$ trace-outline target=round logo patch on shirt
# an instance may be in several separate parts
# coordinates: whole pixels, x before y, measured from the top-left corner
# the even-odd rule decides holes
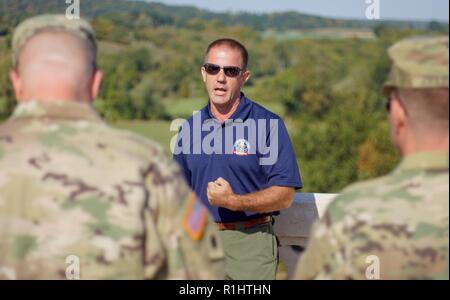
[[[247,155],[249,154],[250,146],[248,142],[244,139],[239,139],[234,143],[233,150],[233,154],[240,155]]]

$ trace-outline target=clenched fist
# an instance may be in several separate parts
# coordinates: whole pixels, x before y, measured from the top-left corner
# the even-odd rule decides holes
[[[235,202],[235,195],[229,183],[223,178],[220,177],[213,182],[209,182],[207,188],[207,195],[209,203],[214,206],[227,208],[231,210],[235,210],[236,203]]]

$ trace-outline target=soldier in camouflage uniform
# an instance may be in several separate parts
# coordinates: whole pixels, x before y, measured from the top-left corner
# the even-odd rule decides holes
[[[301,257],[295,278],[303,279],[449,279],[449,197],[448,108],[449,104],[448,93],[449,42],[448,37],[417,37],[400,41],[389,49],[389,55],[393,62],[390,75],[384,86],[384,93],[389,96],[388,106],[392,140],[401,153],[403,159],[394,171],[384,177],[352,185],[344,190],[329,207],[324,217],[314,225],[310,240],[305,252]]]
[[[113,129],[102,122],[89,104],[95,99],[101,80],[101,72],[95,68],[96,46],[94,31],[84,20],[67,20],[64,16],[44,15],[27,20],[16,29],[13,39],[13,69],[10,74],[19,104],[12,116],[0,129],[0,279],[56,279],[60,278],[103,279],[223,279],[223,253],[216,227],[211,225],[207,211],[185,185],[180,172],[176,165],[165,158],[160,147],[152,142],[129,132]]]

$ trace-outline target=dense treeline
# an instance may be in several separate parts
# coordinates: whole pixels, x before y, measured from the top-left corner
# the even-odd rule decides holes
[[[247,96],[265,105],[276,103],[283,107],[283,116],[287,122],[298,158],[306,191],[325,192],[336,192],[344,186],[358,179],[368,178],[388,172],[399,159],[390,143],[383,98],[380,89],[389,69],[389,61],[386,54],[386,48],[402,37],[419,34],[435,34],[448,31],[448,26],[436,23],[422,29],[393,26],[382,24],[374,29],[376,36],[370,39],[330,39],[282,38],[282,31],[277,37],[264,35],[257,25],[245,26],[241,25],[225,26],[226,22],[220,18],[209,18],[210,13],[192,8],[178,8],[169,13],[168,7],[160,4],[128,3],[107,0],[97,1],[82,0],[82,10],[88,11],[99,38],[99,65],[106,75],[96,107],[103,116],[110,120],[134,119],[149,120],[160,119],[169,120],[180,116],[168,110],[168,104],[187,99],[208,99],[199,75],[204,49],[212,40],[221,37],[232,37],[244,43],[249,49],[252,76],[244,90]],[[22,0],[13,2],[0,10],[0,118],[7,118],[14,106],[14,100],[8,78],[11,33],[15,24],[27,16],[50,11],[64,7],[64,1],[27,1]],[[310,17],[323,27],[336,25],[333,20]],[[355,25],[350,22],[347,27]],[[117,12],[118,7],[124,9]]]

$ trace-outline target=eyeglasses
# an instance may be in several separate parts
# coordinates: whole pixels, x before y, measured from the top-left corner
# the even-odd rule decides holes
[[[215,75],[219,73],[222,68],[224,70],[224,74],[228,77],[236,77],[244,70],[240,68],[235,66],[228,66],[222,67],[218,65],[209,63],[204,63],[203,67],[206,72],[207,73],[211,75]]]

